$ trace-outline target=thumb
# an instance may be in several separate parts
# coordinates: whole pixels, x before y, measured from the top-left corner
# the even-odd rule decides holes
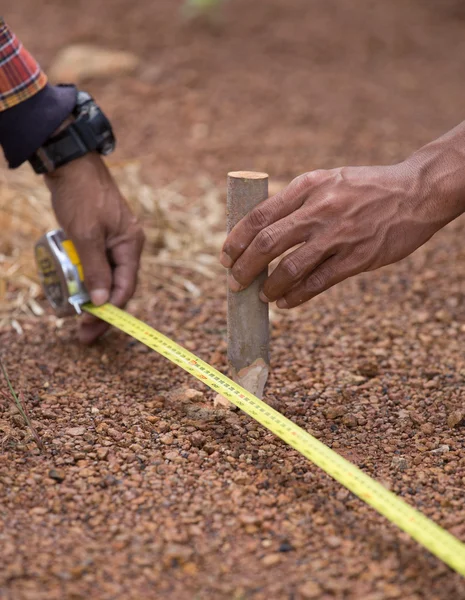
[[[84,281],[92,302],[97,306],[103,304],[109,300],[112,281],[112,270],[107,258],[105,241],[103,237],[84,241],[72,240],[79,255],[84,274]]]

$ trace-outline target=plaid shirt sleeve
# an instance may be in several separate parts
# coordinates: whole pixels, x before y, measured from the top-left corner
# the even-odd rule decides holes
[[[45,87],[47,83],[47,77],[36,62],[9,28],[2,17],[0,17],[0,113],[32,97]]]

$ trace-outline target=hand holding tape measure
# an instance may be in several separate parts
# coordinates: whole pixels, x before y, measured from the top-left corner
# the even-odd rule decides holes
[[[295,449],[409,535],[461,575],[465,576],[465,545],[452,535],[395,495],[354,465],[265,403],[180,345],[126,312],[109,304],[97,307],[91,304],[84,282],[82,267],[74,247],[61,230],[55,230],[42,237],[36,245],[35,254],[45,294],[58,316],[67,316],[85,311],[99,318],[143,343],[186,371],[229,400],[286,443]]]

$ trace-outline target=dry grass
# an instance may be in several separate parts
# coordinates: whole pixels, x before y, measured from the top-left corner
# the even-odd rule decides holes
[[[218,271],[217,254],[224,236],[224,204],[219,191],[209,180],[202,178],[195,183],[200,192],[199,197],[193,200],[183,195],[183,181],[175,182],[165,187],[156,189],[144,183],[141,176],[141,168],[138,160],[110,164],[110,168],[123,193],[143,224],[147,239],[142,264],[141,275],[155,278],[177,296],[198,295],[200,290],[191,279],[188,273],[199,273],[204,277],[213,278]],[[43,298],[33,256],[33,244],[46,231],[57,226],[50,204],[49,193],[40,177],[36,176],[27,165],[13,172],[0,167],[0,329],[13,327],[18,333],[22,332],[21,317],[41,316],[44,312],[40,302]]]
[[[29,429],[40,451],[44,451],[44,446],[30,418],[22,390],[17,394],[14,389],[6,369],[1,359],[0,360],[0,369],[6,382],[8,391],[0,389],[0,398],[3,398],[7,402],[13,402],[17,410],[21,416],[25,424]],[[11,435],[11,433],[3,428],[2,431],[7,437]],[[0,440],[0,444],[5,444],[5,436]]]

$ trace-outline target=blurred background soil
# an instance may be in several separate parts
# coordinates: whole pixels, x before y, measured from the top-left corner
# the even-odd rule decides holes
[[[17,413],[6,402],[0,406],[0,598],[34,600],[144,598],[401,600],[465,598],[463,580],[293,451],[239,413],[212,410],[212,395],[181,371],[116,331],[88,350],[75,342],[76,322],[57,320],[46,306],[37,283],[31,249],[36,237],[54,225],[46,191],[27,166],[11,174],[3,164],[0,169],[0,353],[16,386],[21,388],[46,451],[40,455]],[[270,174],[272,193],[304,171],[350,164],[394,163],[464,119],[465,11],[459,0],[362,0],[350,3],[339,0],[230,0],[209,15],[185,19],[181,3],[167,0],[32,1],[16,0],[3,10],[6,20],[54,80],[71,79],[92,93],[113,121],[119,148],[108,162],[148,233],[139,291],[128,309],[225,371],[226,316],[224,274],[216,261],[225,223],[225,181],[228,170],[264,170]],[[273,309],[272,375],[267,401],[465,541],[464,378],[464,220],[460,217],[404,262],[350,280],[291,313]]]

